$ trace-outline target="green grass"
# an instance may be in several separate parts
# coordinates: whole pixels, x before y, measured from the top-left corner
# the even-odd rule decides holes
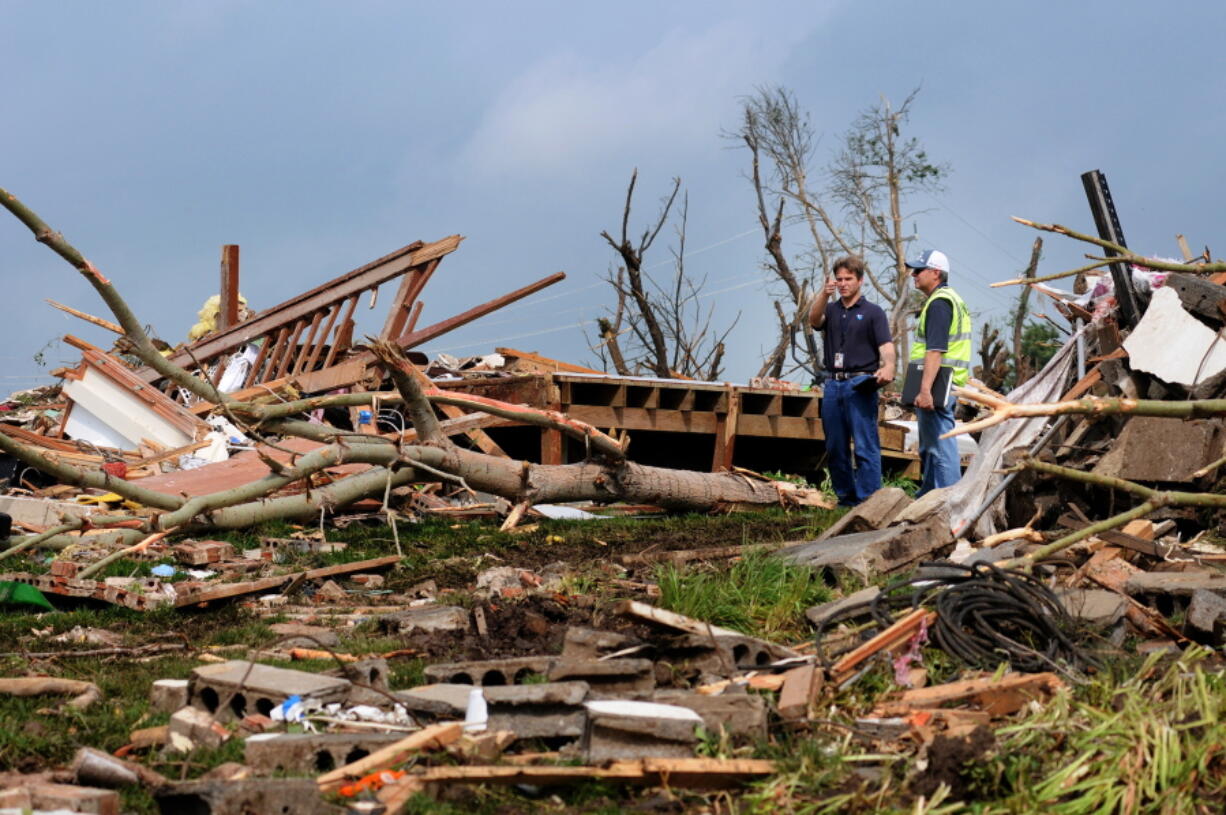
[[[663,565],[657,569],[656,579],[661,591],[659,603],[662,607],[701,620],[763,638],[798,637],[808,632],[802,616],[806,608],[830,599],[830,591],[812,569],[790,564],[767,553],[752,549],[727,569],[716,571],[706,568],[683,569],[672,565]]]

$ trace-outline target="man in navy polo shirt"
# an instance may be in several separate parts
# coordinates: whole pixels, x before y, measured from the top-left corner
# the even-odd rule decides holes
[[[833,264],[833,273],[810,308],[809,319],[811,325],[822,332],[827,379],[823,386],[821,412],[830,473],[840,506],[854,506],[881,488],[881,461],[878,431],[878,388],[894,379],[896,354],[885,313],[879,306],[864,299],[861,292],[865,268],[864,260],[854,255],[841,258]],[[831,296],[837,292],[838,298],[831,302]],[[854,443],[854,461],[850,449]]]

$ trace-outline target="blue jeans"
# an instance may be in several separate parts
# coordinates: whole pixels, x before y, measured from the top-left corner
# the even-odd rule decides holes
[[[823,384],[823,392],[820,406],[829,468],[834,488],[840,505],[852,506],[866,499],[881,487],[881,460],[878,430],[878,394],[874,388],[862,393],[854,390],[854,384],[868,380],[871,375],[862,375],[844,381],[828,380]],[[853,465],[851,445],[854,441],[855,452]]]
[[[922,478],[921,486],[917,493],[917,498],[933,489],[954,485],[961,477],[960,460],[956,438],[940,439],[941,435],[954,429],[954,408],[957,397],[951,393],[948,404],[930,410],[917,408],[918,441]]]

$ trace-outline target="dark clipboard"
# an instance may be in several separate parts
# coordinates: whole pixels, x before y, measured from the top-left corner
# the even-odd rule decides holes
[[[924,363],[922,359],[909,362],[905,375],[901,400],[902,406],[913,407],[920,391],[923,375]],[[934,406],[945,406],[948,402],[952,384],[952,366],[940,366],[931,388]]]

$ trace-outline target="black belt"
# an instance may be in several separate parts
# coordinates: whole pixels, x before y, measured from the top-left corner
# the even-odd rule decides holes
[[[829,378],[838,381],[843,381],[858,376],[872,374],[876,372],[872,370],[865,370],[861,371],[839,371],[829,372]]]

